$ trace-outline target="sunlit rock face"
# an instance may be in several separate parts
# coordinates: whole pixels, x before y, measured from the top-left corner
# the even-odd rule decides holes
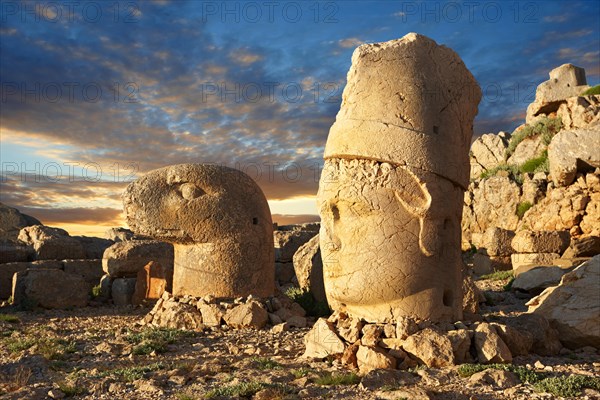
[[[468,154],[473,124],[481,94],[478,84],[455,52],[421,35],[409,34],[398,40],[361,46],[354,52],[341,108],[330,131],[325,151],[325,162],[317,199],[322,222],[320,236],[325,288],[330,306],[335,310],[344,311],[371,322],[388,322],[406,316],[439,321],[460,319],[462,315],[460,228],[463,193],[469,182],[469,165]]]
[[[270,211],[265,197],[258,185],[247,175],[237,170],[221,166],[197,164],[181,164],[154,170],[129,185],[123,196],[125,214],[130,228],[135,232],[173,243],[175,252],[173,284],[173,295],[178,296],[189,295],[198,297],[208,295],[219,297],[234,297],[252,295],[260,297],[271,296],[274,291],[274,262],[273,231]]]

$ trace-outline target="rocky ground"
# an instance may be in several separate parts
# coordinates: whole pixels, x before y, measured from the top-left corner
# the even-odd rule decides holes
[[[528,356],[515,358],[510,371],[491,369],[480,372],[472,364],[440,369],[418,367],[408,371],[374,371],[363,377],[342,368],[336,360],[313,361],[300,358],[304,351],[303,338],[310,328],[296,329],[275,333],[269,327],[262,330],[222,330],[218,328],[201,332],[189,332],[145,327],[137,323],[150,309],[138,307],[90,307],[64,311],[18,312],[7,306],[0,308],[0,393],[3,399],[85,398],[90,399],[180,399],[232,398],[273,399],[318,398],[345,399],[538,399],[562,398],[558,394],[571,394],[571,398],[600,399],[600,390],[585,389],[577,395],[577,380],[569,381],[566,377],[577,375],[592,377],[587,382],[600,389],[600,356],[594,348],[585,348],[577,351],[563,350],[559,357]],[[483,318],[493,320],[495,316],[517,314],[524,311],[526,300],[504,290],[507,279],[499,280],[488,279],[476,282],[487,298],[482,308]],[[547,377],[563,377],[559,379],[538,382]]]

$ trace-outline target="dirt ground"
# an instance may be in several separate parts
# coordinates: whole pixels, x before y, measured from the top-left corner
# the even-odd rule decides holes
[[[541,391],[532,384],[518,382],[512,387],[501,389],[497,383],[460,375],[460,367],[441,369],[416,368],[402,374],[402,379],[390,381],[390,375],[377,374],[361,377],[343,368],[334,360],[315,361],[303,359],[303,337],[309,328],[273,333],[269,327],[259,331],[210,329],[200,332],[189,332],[143,327],[136,323],[150,310],[146,308],[101,306],[63,311],[16,311],[5,305],[0,310],[0,399],[84,398],[89,399],[172,399],[185,400],[213,398],[282,399],[478,399],[542,399],[561,398],[556,395]],[[600,357],[597,350],[587,348],[579,351],[562,350],[560,357],[542,357],[534,355],[516,358],[513,363],[549,377],[554,376],[585,375],[600,379]],[[491,318],[495,315],[517,314],[525,311],[525,300],[503,290],[504,281],[478,281],[477,285],[484,290],[488,302],[482,306],[482,317]],[[585,389],[575,398],[600,399],[600,391]]]

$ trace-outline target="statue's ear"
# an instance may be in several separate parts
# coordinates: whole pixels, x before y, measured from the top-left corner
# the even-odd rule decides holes
[[[417,176],[407,169],[400,167],[396,169],[393,185],[395,189],[395,195],[397,199],[407,211],[416,217],[421,218],[425,216],[431,204],[431,197],[424,182],[421,181]]]
[[[420,226],[419,239],[419,245],[422,253],[427,256],[432,256],[435,252],[436,244],[439,240],[437,234],[439,228],[434,220],[428,219],[428,212],[432,201],[431,196],[424,182],[407,169],[401,167],[396,169],[395,181],[393,186],[395,189],[395,197],[410,214],[419,219]]]

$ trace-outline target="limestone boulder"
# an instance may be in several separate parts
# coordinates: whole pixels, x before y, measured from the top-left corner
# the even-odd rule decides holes
[[[89,286],[81,275],[69,274],[59,269],[28,269],[22,272],[18,272],[14,275],[12,288],[13,304],[19,307],[29,308],[32,307],[39,307],[51,309],[59,309],[75,307],[85,307],[89,299]]]
[[[565,259],[569,259],[581,257],[591,257],[600,254],[600,237],[596,236],[582,236],[584,237],[572,238],[569,246],[563,254],[561,258]]]
[[[133,241],[124,241],[115,243],[105,250],[102,261],[103,270],[114,278],[125,277],[136,277],[139,270],[143,269],[145,265],[152,261],[158,262],[170,274],[172,274],[174,258],[173,246],[169,243],[151,240],[137,240]]]
[[[510,137],[510,135],[502,131],[500,134],[484,134],[476,139],[471,146],[470,155],[470,162],[471,170],[470,175],[472,179],[477,179],[482,172],[491,169],[505,161],[505,154]]]
[[[304,338],[305,350],[303,357],[308,358],[316,358],[321,359],[326,357],[329,355],[339,355],[343,354],[346,348],[346,344],[340,339],[336,332],[333,324],[326,319],[320,318],[313,326],[313,327]]]
[[[522,187],[521,202],[528,202],[532,204],[536,204],[539,201],[545,197],[548,183],[547,179],[547,175],[543,172],[537,172],[532,177],[528,174],[523,174],[523,182]]]
[[[124,210],[128,224],[135,233],[174,243],[173,295],[178,296],[188,295],[197,297],[212,296],[233,298],[243,296],[269,297],[274,293],[275,285],[273,226],[269,206],[261,188],[246,174],[236,169],[208,164],[179,164],[151,171],[128,186],[123,195]],[[166,267],[162,260],[153,260]]]
[[[35,253],[32,247],[24,245],[22,243],[10,241],[2,241],[0,244],[0,264],[7,263],[32,261],[34,257]]]
[[[519,228],[536,231],[569,231],[578,226],[583,221],[584,215],[588,215],[586,209],[591,199],[589,191],[576,184],[566,187],[560,187],[554,188],[548,191],[545,197],[532,207],[524,216],[522,220],[519,224]],[[581,230],[586,234],[592,234],[594,227],[590,225],[589,229]],[[596,220],[600,217],[590,214],[590,222]],[[590,212],[594,209],[590,207]]]
[[[109,240],[113,242],[127,241],[131,240],[140,239],[142,238],[136,238],[136,235],[130,229],[119,227],[115,228],[111,228],[104,232],[104,239]]]
[[[317,234],[306,243],[300,247],[294,255],[293,262],[295,272],[300,288],[311,292],[316,301],[327,302],[323,279],[323,266],[319,243],[319,235]]]
[[[69,274],[74,274],[82,276],[89,286],[91,288],[99,283],[104,273],[102,266],[102,261],[99,259],[87,259],[83,260],[62,260],[62,269]]]
[[[515,252],[515,250],[512,245],[512,241],[515,236],[515,231],[500,228],[496,226],[491,226],[484,233],[480,247],[484,248],[487,255],[492,256],[509,256]]]
[[[501,322],[515,329],[521,334],[532,338],[531,352],[544,356],[553,356],[558,354],[562,348],[561,342],[559,340],[559,335],[557,330],[551,326],[548,320],[543,315],[525,313],[515,317],[507,318]],[[497,333],[502,337],[502,332],[497,329]]]
[[[8,299],[12,294],[12,285],[13,275],[18,272],[23,272],[28,268],[29,262],[12,262],[10,263],[4,263],[0,264],[0,299]]]
[[[557,110],[557,117],[560,117],[563,125],[563,129],[573,129],[582,128],[600,122],[600,95],[588,95],[584,96],[579,96],[568,98],[565,103],[562,103]]]
[[[106,239],[96,237],[80,236],[72,236],[76,239],[82,244],[85,254],[84,259],[102,259],[105,250],[113,244],[114,244],[114,241]]]
[[[359,387],[365,390],[376,390],[385,387],[397,387],[408,386],[414,384],[418,381],[418,377],[411,373],[406,371],[393,370],[389,369],[377,369],[369,372],[362,377]],[[398,397],[394,397],[396,400]]]
[[[301,225],[293,225],[291,226],[281,226],[273,232],[275,251],[275,260],[278,262],[292,262],[295,254],[299,249],[301,247],[313,238],[318,232],[313,231],[312,224],[309,230],[304,229]]]
[[[467,240],[472,240],[475,233],[484,234],[489,228],[496,227],[515,232],[519,223],[519,219],[516,213],[517,207],[520,201],[521,191],[520,186],[505,176],[498,175],[478,182],[472,182],[468,190],[465,194],[463,212],[462,229]],[[478,247],[482,247],[482,242],[472,241]]]
[[[600,236],[600,192],[595,192],[590,194],[590,201],[586,206],[585,213],[582,218],[579,227],[581,231],[584,235],[595,236]]]
[[[201,331],[204,327],[201,313],[197,308],[191,305],[175,301],[172,297],[163,296],[155,305],[148,315],[144,318],[144,322],[149,325],[160,327],[193,331]]]
[[[556,186],[569,186],[575,179],[577,172],[589,170],[600,167],[600,155],[598,150],[600,147],[600,123],[598,123],[587,127],[573,130],[563,130],[554,136],[548,148],[548,156],[550,168],[550,172],[553,181]]]
[[[35,218],[25,214],[23,214],[17,209],[6,205],[0,202],[0,240],[14,240],[18,238],[20,230],[25,227],[35,225],[43,225],[40,221]]]
[[[496,389],[505,389],[513,387],[519,384],[520,382],[517,376],[513,372],[501,370],[493,369],[486,369],[486,370],[473,374],[469,379],[469,383],[472,385],[490,385]]]
[[[113,280],[111,288],[111,296],[114,304],[118,306],[123,306],[127,305],[132,304],[133,296],[135,292],[137,278],[117,278]]]
[[[487,323],[481,323],[475,328],[474,339],[474,344],[477,352],[478,362],[483,364],[492,363],[510,363],[512,360],[512,355],[507,345],[505,344],[497,333],[493,326]]]
[[[472,358],[470,354],[470,350],[472,342],[473,333],[466,329],[450,330],[446,335],[452,346],[452,351],[454,355],[454,360],[456,364],[461,364],[467,362],[473,362]]]
[[[518,290],[533,293],[539,293],[544,289],[558,284],[564,274],[568,273],[568,270],[555,266],[544,266],[540,267],[536,267],[520,273],[516,277],[513,282],[511,288],[513,290]]]
[[[33,247],[36,260],[52,260],[75,259],[86,259],[86,254],[85,250],[80,242],[75,238],[70,236],[65,230],[58,228],[54,228],[41,225],[36,225],[23,228],[19,233],[18,239],[22,242]]]
[[[245,304],[239,305],[227,311],[223,317],[226,324],[232,327],[240,329],[244,328],[261,329],[268,323],[268,313],[261,304],[254,302],[250,302]]]
[[[555,260],[560,258],[560,255],[556,253],[520,253],[511,255],[511,259],[513,271],[517,271],[519,274],[523,271],[531,269],[531,266],[552,266],[554,261]]]
[[[534,342],[534,337],[532,333],[526,330],[521,330],[509,325],[497,323],[493,323],[492,325],[496,332],[507,346],[514,357],[519,356],[525,356],[529,354]]]
[[[559,106],[571,97],[578,96],[588,88],[587,82],[584,69],[570,64],[564,64],[549,72],[550,79],[542,83],[537,87],[535,101],[529,105],[527,109],[526,120],[529,123],[536,115],[545,114],[549,114],[558,110]]]
[[[484,254],[485,250],[484,248],[482,252],[477,252],[473,257],[473,272],[477,275],[483,275],[492,273],[496,271],[510,270],[512,268],[511,257],[509,256],[491,256]]]
[[[520,165],[524,163],[528,160],[540,156],[542,152],[546,149],[546,145],[543,141],[542,135],[537,135],[535,136],[529,137],[522,140],[517,146],[514,151],[508,159],[506,164],[513,165]]]
[[[595,257],[563,276],[558,286],[548,288],[537,297],[531,300],[527,304],[529,308],[528,312],[543,316],[549,320],[552,326],[558,330],[561,342],[566,346],[572,348],[587,346],[600,347],[600,293],[597,286],[600,281],[600,255]]]
[[[358,368],[361,374],[365,375],[372,371],[380,369],[394,369],[396,366],[396,359],[380,348],[364,346],[360,345],[358,348],[356,355]]]
[[[451,366],[455,364],[455,358],[451,341],[444,335],[431,328],[426,328],[408,337],[403,343],[403,350],[419,359],[426,365],[431,368],[441,368]]]
[[[209,326],[220,326],[222,322],[224,314],[220,307],[215,304],[198,304],[197,307],[200,312],[201,312],[202,318],[204,325]]]
[[[522,230],[517,232],[511,243],[516,253],[563,253],[569,245],[570,241],[570,235],[568,231],[538,231]]]

